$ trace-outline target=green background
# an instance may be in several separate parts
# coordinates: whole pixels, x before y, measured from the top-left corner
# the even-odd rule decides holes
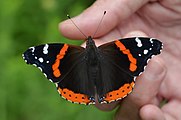
[[[71,44],[80,44],[80,42],[68,40],[61,35],[58,30],[58,23],[63,20],[67,19],[66,14],[68,13],[72,16],[78,15],[82,11],[93,3],[93,1],[79,0],[1,0],[0,3],[0,71],[0,120],[84,120],[82,119],[91,120],[109,120],[113,118],[113,112],[104,112],[99,110],[93,106],[87,106],[83,105],[73,104],[61,98],[56,90],[55,85],[48,81],[40,71],[35,67],[26,65],[21,56],[21,55],[28,47],[44,43],[59,42],[65,42]]]

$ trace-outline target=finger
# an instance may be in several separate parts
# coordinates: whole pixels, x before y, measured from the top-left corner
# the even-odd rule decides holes
[[[168,101],[168,104],[167,102],[164,106],[163,104],[162,111],[163,111],[166,118],[166,120],[181,120],[181,100],[173,98],[172,99]]]
[[[165,117],[162,111],[161,110],[161,109],[154,105],[148,104],[150,105],[146,105],[144,106],[140,109],[140,113],[139,113],[141,118],[143,119],[141,120],[165,120]],[[169,120],[171,120],[170,118]]]
[[[98,32],[95,37],[100,37],[100,36],[105,34],[111,30],[121,22],[121,20],[123,20],[127,18],[141,7],[150,0],[136,0],[132,1],[128,0],[117,0],[113,1],[107,0],[98,0],[90,7],[81,14],[78,16],[72,19],[76,24],[87,36],[92,35],[93,35],[96,30],[102,15],[105,10],[108,12],[104,18],[103,23],[100,28]],[[62,34],[67,37],[73,39],[83,39],[85,38],[72,23],[70,20],[63,21],[65,22],[60,23],[59,28]]]
[[[96,103],[95,106],[99,109],[105,111],[110,111],[114,109],[119,103],[119,101],[114,102],[109,104],[102,104]],[[140,31],[134,31],[130,32],[124,36],[125,38],[130,37],[147,36],[146,35],[146,34]],[[96,45],[100,45],[100,40],[96,40],[95,43],[96,41]]]
[[[150,103],[159,104],[159,101],[157,101],[156,96],[158,92],[163,79],[164,79],[166,72],[166,70],[164,66],[163,61],[158,57],[160,56],[155,56],[149,61],[147,66],[145,70],[141,75],[137,77],[136,82],[136,84],[133,92],[130,97],[134,102],[134,103],[139,105],[142,106],[142,105]]]

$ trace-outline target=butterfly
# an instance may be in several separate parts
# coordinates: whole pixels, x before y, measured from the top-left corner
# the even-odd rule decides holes
[[[111,42],[106,43],[97,47],[94,41],[90,35],[86,41],[86,47],[71,45],[63,43],[44,44],[42,45],[31,47],[23,53],[23,58],[27,64],[33,65],[39,68],[50,81],[56,84],[57,89],[60,95],[67,100],[74,103],[85,104],[94,104],[96,101],[100,103],[108,103],[119,100],[125,97],[130,93],[131,93],[134,87],[136,77],[140,75],[143,71],[149,59],[154,55],[160,54],[163,45],[160,41],[154,38],[142,37],[137,37],[127,38],[115,40]]]

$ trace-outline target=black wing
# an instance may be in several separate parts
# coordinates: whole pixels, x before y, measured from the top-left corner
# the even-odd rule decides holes
[[[132,91],[134,84],[134,77],[138,76],[144,69],[147,64],[147,61],[153,56],[151,55],[156,55],[160,53],[160,51],[162,48],[162,43],[159,41],[155,39],[151,38],[137,37],[133,37],[135,38],[128,38],[117,40],[116,41],[104,44],[98,47],[101,55],[100,66],[101,70],[100,74],[102,74],[102,76],[101,80],[99,84],[100,84],[104,85],[97,91],[101,91],[99,92],[100,98],[105,96],[104,100],[108,102],[115,100],[120,99],[124,97],[129,93]]]
[[[54,83],[56,83],[58,91],[64,98],[70,101],[78,103],[88,104],[95,101],[90,100],[93,95],[95,94],[93,85],[94,84],[89,81],[88,82],[88,77],[86,69],[87,69],[86,63],[84,59],[85,53],[84,51],[85,49],[81,47],[64,44],[47,44],[38,46],[32,47],[31,47],[23,54],[24,60],[28,63],[26,64],[30,64],[34,65],[40,69],[48,79]]]

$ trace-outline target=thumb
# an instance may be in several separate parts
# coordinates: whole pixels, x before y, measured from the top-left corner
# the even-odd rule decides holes
[[[120,21],[126,19],[141,7],[149,1],[150,0],[136,0],[132,1],[128,0],[116,0],[112,1],[108,0],[97,0],[92,6],[87,9],[82,13],[78,16],[73,18],[73,20],[75,23],[87,36],[92,35],[93,35],[96,30],[102,15],[104,11],[107,11],[107,13],[103,21],[103,24],[105,25],[102,25],[95,37],[99,37],[105,34],[118,25]],[[85,38],[78,30],[75,25],[74,26],[70,20],[65,20],[67,21],[62,22],[59,24],[59,28],[62,34],[66,37],[73,39],[81,39]]]

